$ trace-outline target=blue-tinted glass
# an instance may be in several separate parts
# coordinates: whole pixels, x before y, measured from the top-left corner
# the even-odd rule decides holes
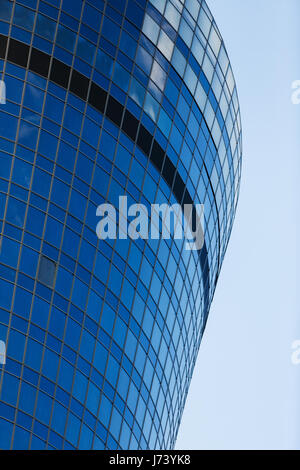
[[[1,34],[11,36],[7,58],[0,64],[5,72],[6,104],[0,106],[0,226],[2,233],[0,252],[0,341],[7,341],[7,365],[4,369],[0,400],[0,448],[65,449],[117,449],[170,448],[174,446],[187,391],[232,224],[240,178],[241,136],[237,94],[227,54],[204,1],[189,0],[182,7],[182,13],[170,2],[151,1],[91,0],[86,2],[69,0],[47,2],[30,0],[15,3],[11,20],[13,2],[0,0]],[[98,205],[107,202],[117,206],[122,195],[128,196],[128,204],[142,202],[149,210],[152,204],[182,203],[186,200],[205,205],[205,245],[199,252],[185,250],[184,241],[175,239],[99,240],[96,233]]]

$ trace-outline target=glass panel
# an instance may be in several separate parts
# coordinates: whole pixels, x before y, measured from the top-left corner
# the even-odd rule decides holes
[[[41,283],[45,284],[50,287],[53,287],[55,278],[56,266],[56,264],[51,260],[43,256],[42,256],[40,260],[39,267],[38,275],[38,279]]]

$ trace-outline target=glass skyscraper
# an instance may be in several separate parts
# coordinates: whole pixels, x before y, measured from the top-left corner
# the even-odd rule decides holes
[[[0,72],[6,91],[6,104],[0,104],[0,340],[6,347],[6,358],[0,366],[0,449],[170,449],[174,446],[191,377],[232,226],[238,197],[241,171],[241,129],[238,99],[231,66],[219,32],[205,0],[0,0]],[[204,247],[198,251],[186,251],[183,239],[98,240],[96,208],[105,201],[118,207],[118,197],[127,195],[129,204],[204,204]]]

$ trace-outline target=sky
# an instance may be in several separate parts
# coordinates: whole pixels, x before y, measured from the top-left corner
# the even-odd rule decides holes
[[[300,339],[299,295],[296,288],[299,283],[297,240],[300,234],[299,227],[300,202],[299,193],[300,105],[291,104],[292,83],[300,78],[300,29],[296,21],[300,18],[300,0],[207,0],[224,40],[234,72],[240,101],[243,132],[243,166],[240,198],[232,235],[222,268],[190,388],[176,445],[176,449],[300,449],[300,365],[293,365],[291,359],[293,341]]]

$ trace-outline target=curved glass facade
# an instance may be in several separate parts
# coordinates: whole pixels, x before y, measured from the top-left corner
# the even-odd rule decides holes
[[[171,449],[174,445],[192,373],[232,226],[238,197],[241,168],[241,123],[236,87],[226,51],[219,32],[205,1],[197,0],[22,0],[16,1],[0,0],[0,55],[1,77],[6,87],[6,103],[0,106],[0,340],[6,343],[6,363],[0,366],[0,449]],[[205,244],[201,251],[186,251],[183,239],[98,240],[96,233],[96,208],[106,201],[118,207],[118,197],[126,194],[129,204],[205,204]]]

